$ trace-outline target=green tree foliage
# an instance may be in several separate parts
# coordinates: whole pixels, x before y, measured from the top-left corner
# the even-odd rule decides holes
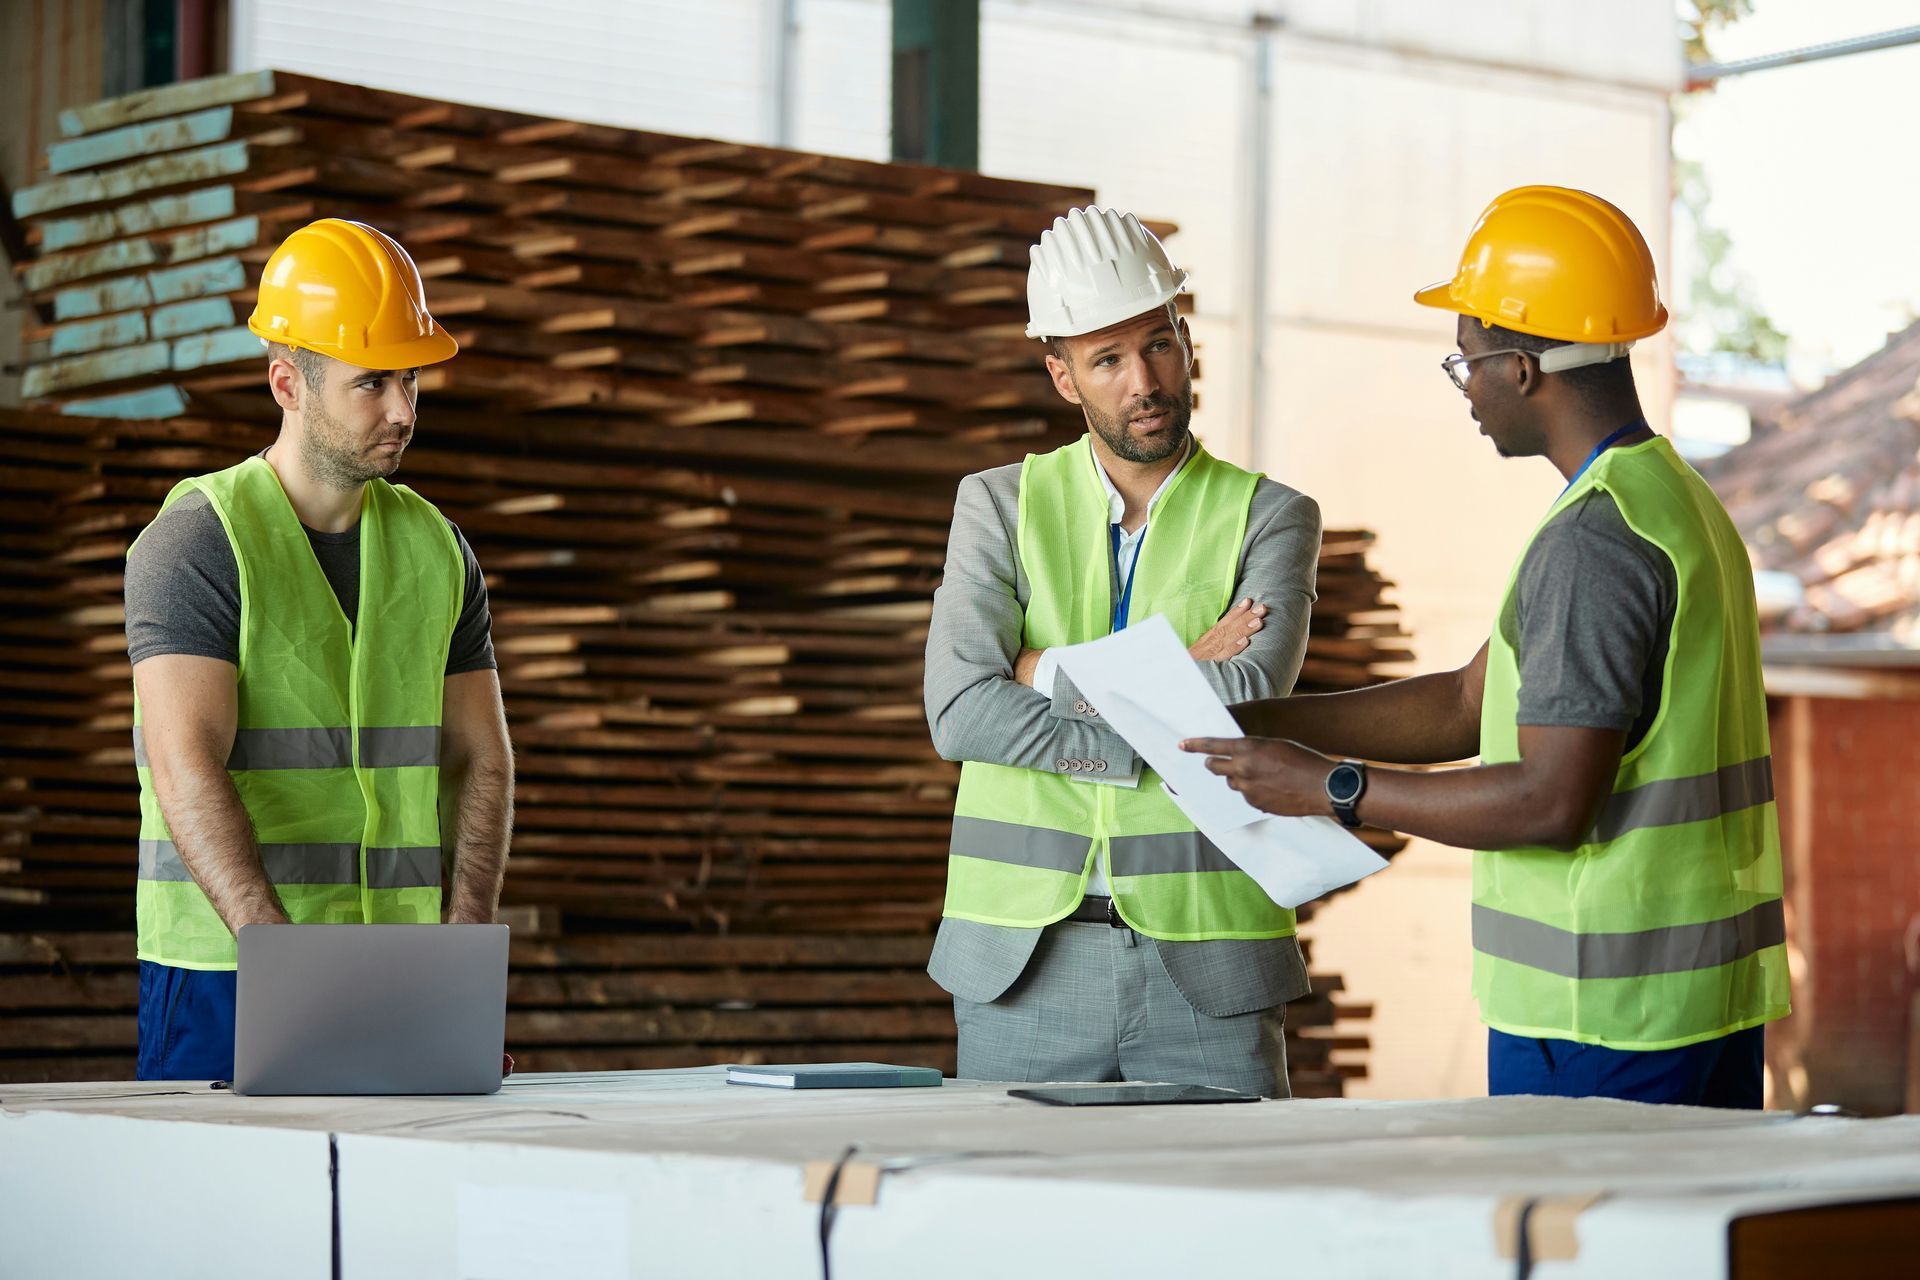
[[[1751,14],[1754,0],[1677,0],[1684,52],[1690,62],[1707,62],[1713,59],[1708,43],[1711,32]]]
[[[1672,177],[1677,212],[1690,225],[1695,249],[1694,269],[1689,279],[1689,314],[1676,333],[1682,349],[1694,353],[1729,352],[1770,364],[1782,363],[1787,355],[1788,339],[1753,298],[1751,281],[1732,264],[1732,236],[1710,217],[1711,189],[1702,163],[1674,154]],[[1710,34],[1752,13],[1753,0],[1678,0],[1683,46],[1689,62],[1711,62]],[[1675,104],[1675,123],[1685,115],[1684,98]]]

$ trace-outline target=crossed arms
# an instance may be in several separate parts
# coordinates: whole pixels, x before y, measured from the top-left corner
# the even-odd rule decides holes
[[[1030,675],[1034,652],[1022,648],[1024,573],[1014,552],[1017,496],[1013,478],[986,473],[969,477],[959,485],[944,581],[935,595],[928,641],[925,702],[936,748],[943,757],[1063,772],[1062,762],[1105,760],[1108,772],[1124,775],[1137,768],[1135,753],[1060,675],[1051,690],[1035,690],[1018,677]],[[1290,692],[1304,656],[1321,535],[1319,511],[1311,499],[1276,485],[1264,485],[1256,497],[1228,616],[1194,647],[1209,685],[1227,702],[1273,697]],[[1264,613],[1238,606],[1250,598]]]

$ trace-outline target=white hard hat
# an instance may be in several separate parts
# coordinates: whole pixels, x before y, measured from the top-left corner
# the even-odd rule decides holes
[[[1188,275],[1172,264],[1159,240],[1132,214],[1090,205],[1057,218],[1032,249],[1027,291],[1031,318],[1025,332],[1029,338],[1059,338],[1091,333],[1166,305],[1183,289]]]

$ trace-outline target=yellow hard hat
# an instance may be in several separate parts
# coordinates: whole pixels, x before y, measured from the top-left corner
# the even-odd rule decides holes
[[[1417,303],[1475,317],[1483,322],[1530,335],[1582,344],[1625,344],[1661,331],[1669,316],[1659,299],[1652,255],[1633,221],[1612,204],[1587,192],[1553,186],[1525,186],[1503,193],[1486,208],[1473,228],[1453,279],[1417,291]]]
[[[268,341],[305,349],[368,369],[405,369],[437,363],[456,355],[458,345],[429,315],[417,266],[399,242],[365,223],[330,218],[316,221],[292,233],[274,252],[263,269],[256,308],[248,321],[249,331]]]

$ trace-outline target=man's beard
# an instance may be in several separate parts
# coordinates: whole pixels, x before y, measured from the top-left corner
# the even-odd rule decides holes
[[[1092,429],[1118,458],[1131,463],[1152,463],[1162,461],[1185,447],[1188,438],[1192,406],[1191,386],[1176,393],[1129,405],[1122,417],[1111,416],[1083,400],[1083,407]],[[1133,437],[1128,420],[1165,411],[1169,417],[1169,425],[1157,438],[1141,439]]]
[[[339,490],[350,490],[376,478],[384,478],[398,470],[404,450],[369,458],[349,430],[337,420],[331,418],[317,402],[318,396],[303,411],[303,430],[301,438],[301,457],[308,474],[321,483]]]

